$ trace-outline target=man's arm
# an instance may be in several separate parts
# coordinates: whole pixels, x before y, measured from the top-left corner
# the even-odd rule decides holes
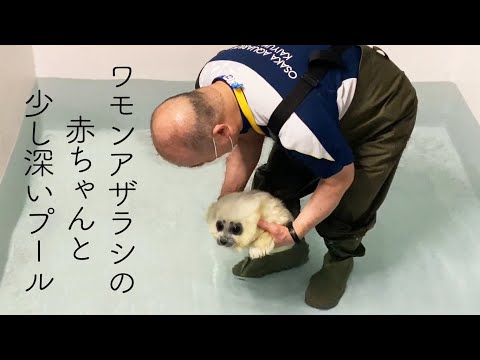
[[[338,205],[345,193],[353,182],[355,170],[353,163],[346,166],[338,173],[331,177],[320,181],[316,189],[300,214],[293,222],[293,226],[300,238],[303,237],[317,225],[327,218],[334,210]]]
[[[258,163],[260,158],[265,137],[252,130],[247,133],[240,136],[236,147],[227,159],[226,166],[226,172],[224,182],[221,190],[220,197],[232,192],[243,191]]]
[[[303,238],[311,230],[329,216],[338,205],[345,193],[352,184],[354,177],[354,165],[352,164],[345,167],[337,174],[329,178],[320,181],[310,200],[294,221],[293,226],[299,238]],[[291,245],[293,240],[287,227],[277,224],[267,222],[261,219],[257,225],[264,230],[271,233],[277,246]]]

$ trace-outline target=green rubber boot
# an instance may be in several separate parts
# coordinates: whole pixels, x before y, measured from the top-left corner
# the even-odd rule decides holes
[[[291,249],[276,253],[257,259],[246,258],[234,266],[232,270],[233,274],[240,277],[253,278],[260,278],[270,274],[298,267],[309,261],[309,246],[303,238],[301,242],[302,243],[294,245]]]
[[[309,284],[305,293],[305,303],[310,306],[322,310],[328,310],[337,306],[345,292],[347,286],[347,282],[353,269],[354,263],[353,257],[364,256],[365,249],[361,243],[361,238],[357,238],[329,246],[329,251],[324,257],[324,262],[321,270],[313,275],[310,279]]]
[[[315,274],[310,279],[309,284],[305,294],[305,303],[312,307],[323,310],[327,310],[337,306],[346,289],[346,284],[353,267],[353,257],[342,261],[332,261],[331,255],[327,253],[324,258],[324,264],[321,270]]]

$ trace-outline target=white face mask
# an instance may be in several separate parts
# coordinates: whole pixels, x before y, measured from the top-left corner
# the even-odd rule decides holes
[[[214,139],[212,136],[213,146],[214,144],[215,156],[215,160],[219,159],[218,158],[218,154],[216,144]],[[231,143],[232,151],[233,153],[234,147],[233,142],[230,136],[229,137]]]

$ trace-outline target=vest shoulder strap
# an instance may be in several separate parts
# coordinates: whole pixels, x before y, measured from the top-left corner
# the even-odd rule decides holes
[[[332,45],[329,49],[323,50],[313,50],[309,57],[308,70],[300,79],[290,94],[282,100],[270,117],[268,125],[268,132],[274,141],[279,142],[278,136],[281,129],[286,122],[305,98],[321,81],[325,75],[331,68],[343,66],[342,57],[342,53],[354,45]]]

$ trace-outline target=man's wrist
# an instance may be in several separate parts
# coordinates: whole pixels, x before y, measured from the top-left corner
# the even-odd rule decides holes
[[[292,239],[293,239],[296,244],[297,242],[297,244],[301,242],[301,238],[298,234],[293,224],[293,222],[288,222],[286,226]]]
[[[222,191],[221,191],[219,196],[218,199],[226,195],[237,192],[241,192],[245,189],[244,188],[238,187],[234,188],[223,189]]]

